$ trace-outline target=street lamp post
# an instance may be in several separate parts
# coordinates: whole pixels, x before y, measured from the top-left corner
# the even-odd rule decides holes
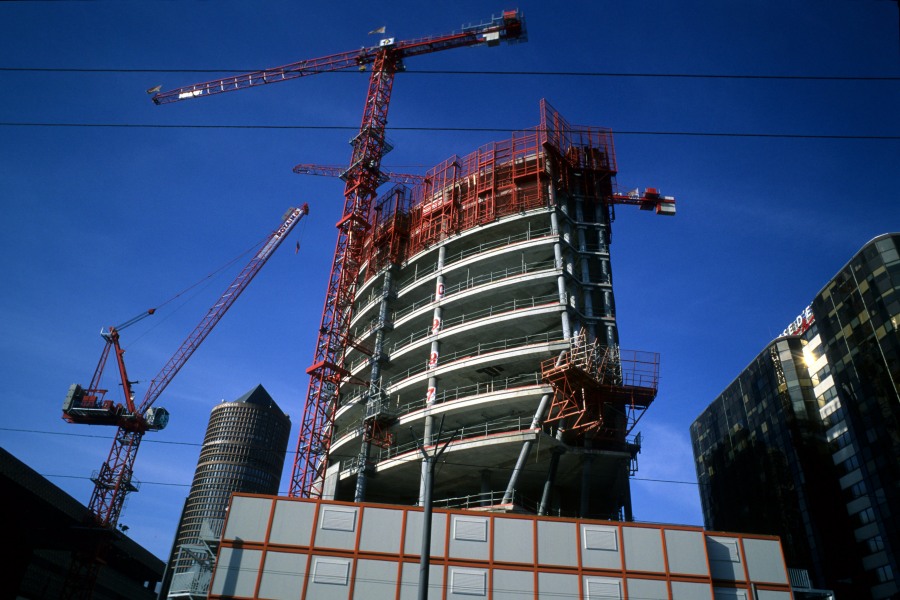
[[[434,476],[437,460],[445,450],[455,435],[453,435],[441,446],[435,449],[433,454],[429,454],[425,449],[423,444],[416,438],[417,446],[423,457],[425,467],[424,472],[423,515],[422,538],[420,557],[420,564],[418,600],[427,600],[428,594],[430,563],[430,552],[432,529],[432,495]],[[442,417],[435,445],[439,443],[443,426],[443,417]]]

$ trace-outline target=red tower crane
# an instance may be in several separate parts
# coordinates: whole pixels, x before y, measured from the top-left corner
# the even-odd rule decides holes
[[[377,46],[297,62],[287,65],[179,88],[153,96],[153,102],[160,104],[210,95],[297,78],[318,73],[371,66],[368,90],[359,132],[352,141],[353,149],[350,164],[344,171],[345,188],[342,218],[337,222],[338,234],[313,363],[307,370],[310,378],[300,430],[290,489],[290,496],[320,497],[331,443],[331,429],[337,405],[339,384],[349,373],[344,367],[344,352],[349,342],[349,326],[366,233],[370,227],[370,208],[378,186],[385,180],[381,170],[382,157],[390,148],[384,137],[394,75],[404,69],[403,61],[407,58],[449,49],[481,45],[495,46],[502,42],[521,42],[526,40],[524,21],[518,11],[512,10],[481,24],[467,26],[457,32],[402,41],[387,37]]]
[[[89,505],[95,526],[105,529],[115,528],[128,492],[137,491],[137,482],[133,479],[134,465],[139,445],[145,432],[162,430],[168,423],[168,410],[153,405],[163,391],[295,226],[308,212],[308,204],[298,208],[292,208],[286,213],[280,226],[270,234],[260,248],[151,382],[142,401],[136,405],[134,400],[133,381],[129,380],[124,361],[124,351],[119,342],[121,330],[154,313],[152,309],[120,325],[100,332],[106,343],[88,388],[73,383],[63,404],[62,418],[71,423],[114,426],[118,428],[107,460],[92,478],[95,485]],[[100,564],[96,555],[75,561],[74,571],[81,571],[70,576],[69,597],[81,597],[92,589]],[[124,392],[124,403],[105,398],[108,390],[100,388],[101,378],[111,352],[115,355],[121,384]]]

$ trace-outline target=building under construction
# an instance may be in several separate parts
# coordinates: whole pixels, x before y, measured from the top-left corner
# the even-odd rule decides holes
[[[154,103],[165,104],[353,68],[371,72],[360,131],[351,141],[353,151],[344,178],[344,205],[309,379],[289,496],[417,504],[424,501],[430,452],[443,454],[433,496],[449,505],[525,508],[536,512],[631,519],[629,479],[641,444],[632,429],[657,394],[657,355],[619,349],[609,247],[615,204],[629,204],[661,214],[674,214],[674,201],[651,188],[622,195],[615,187],[616,164],[610,130],[571,126],[543,101],[538,125],[464,156],[450,158],[421,177],[408,177],[380,197],[376,190],[394,177],[382,171],[382,157],[391,149],[385,134],[394,78],[412,58],[449,49],[525,42],[525,18],[515,9],[447,34],[404,40],[384,38],[377,45],[155,93]]]
[[[619,349],[610,252],[610,230],[617,204],[629,204],[664,215],[674,214],[674,200],[652,189],[621,195],[615,186],[616,162],[610,130],[570,125],[547,102],[540,102],[540,125],[437,165],[411,187],[399,184],[373,202],[355,289],[340,375],[320,409],[326,416],[311,439],[300,439],[300,450],[314,443],[321,460],[321,498],[417,505],[423,497],[423,452],[443,451],[433,490],[434,505],[632,520],[628,477],[636,471],[640,440],[633,427],[657,395],[658,355]]]

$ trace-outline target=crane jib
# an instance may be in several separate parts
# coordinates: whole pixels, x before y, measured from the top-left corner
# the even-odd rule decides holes
[[[282,236],[289,232],[298,218],[306,212],[305,204],[304,207],[293,209],[278,230],[274,232],[266,243],[256,255],[257,260],[263,258],[272,252],[275,248],[280,243]]]
[[[391,52],[398,60],[454,48],[478,45],[494,46],[504,42],[514,43],[527,41],[524,19],[519,10],[510,10],[479,24],[464,26],[461,31],[402,41],[391,38],[384,38],[379,45],[296,62],[278,67],[251,72],[156,93],[152,97],[152,101],[157,105],[213,95],[323,73],[355,68],[365,70],[366,65],[374,63],[378,55],[384,52]]]

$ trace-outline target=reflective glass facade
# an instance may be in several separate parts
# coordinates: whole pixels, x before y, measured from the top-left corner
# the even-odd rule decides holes
[[[896,514],[900,506],[900,341],[896,328],[900,317],[900,236],[888,233],[871,241],[817,294],[806,313],[812,326],[786,330],[786,335],[772,342],[692,424],[691,433],[706,527],[724,530],[781,535],[788,566],[808,569],[816,586],[835,590],[838,598],[895,598],[900,591],[897,584],[900,538]]]
[[[900,283],[900,234],[883,235],[868,244],[825,286],[812,303],[829,367],[833,391],[819,398],[834,462],[841,471],[840,488],[855,542],[851,552],[862,562],[865,584],[871,588],[873,598],[893,598],[900,595],[898,560],[900,556],[900,404]]]

